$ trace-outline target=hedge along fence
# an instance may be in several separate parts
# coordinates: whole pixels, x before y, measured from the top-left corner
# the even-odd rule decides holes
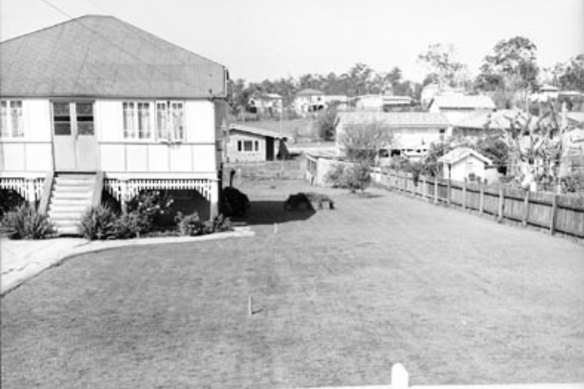
[[[560,232],[584,239],[584,197],[562,195],[545,192],[532,192],[501,186],[489,186],[473,182],[462,182],[432,177],[420,176],[418,182],[414,181],[412,174],[394,170],[386,170],[379,168],[373,168],[371,173],[373,182],[385,188],[406,193],[434,202],[435,204],[442,203],[476,211],[480,214],[489,214],[495,216],[498,221],[509,220],[546,229],[552,234]]]

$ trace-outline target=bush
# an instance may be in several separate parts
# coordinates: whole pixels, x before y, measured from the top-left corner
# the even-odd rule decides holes
[[[118,238],[118,214],[108,206],[101,206],[93,207],[86,211],[82,217],[80,225],[80,232],[83,237],[90,240],[97,240],[114,239]]]
[[[25,199],[21,196],[15,191],[10,189],[0,189],[0,219],[5,214],[26,203]]]
[[[346,172],[346,183],[348,188],[353,192],[359,190],[362,192],[370,185],[371,181],[370,171],[370,167],[369,163],[365,162],[357,162],[348,168]]]
[[[218,216],[213,220],[202,222],[197,212],[185,216],[179,213],[177,217],[179,231],[181,235],[188,236],[196,236],[218,232],[230,231],[232,228],[230,219],[223,216],[222,214]]]
[[[197,212],[192,213],[192,214],[184,216],[180,213],[177,217],[178,221],[178,225],[179,231],[181,235],[190,236],[196,236],[204,234],[204,224],[201,220]]]
[[[1,224],[1,231],[10,239],[44,239],[53,236],[56,232],[54,227],[48,218],[48,215],[39,213],[33,208],[25,204],[18,206],[15,210],[10,211],[5,214]]]
[[[247,210],[250,206],[250,202],[248,196],[234,187],[229,186],[223,189],[221,199],[221,207],[222,211],[225,216],[244,216]]]
[[[117,218],[115,226],[116,230],[116,239],[127,239],[139,237],[146,230],[151,231],[151,225],[148,225],[148,229],[144,227],[144,218],[141,218],[137,212],[133,212],[128,214],[123,214]]]
[[[332,169],[327,172],[325,179],[326,182],[332,185],[333,188],[346,188],[346,181],[345,164],[335,164]]]
[[[166,191],[142,191],[139,195],[126,202],[128,215],[132,215],[130,220],[126,221],[128,226],[132,226],[137,235],[151,232],[161,217],[171,213],[170,208],[174,200],[168,195]]]

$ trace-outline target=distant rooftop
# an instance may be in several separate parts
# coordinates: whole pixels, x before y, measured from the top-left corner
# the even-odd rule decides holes
[[[309,96],[320,95],[324,95],[324,92],[318,90],[312,89],[304,89],[296,93],[296,96]]]
[[[454,94],[452,95],[445,95],[435,96],[430,105],[436,105],[440,108],[451,109],[495,109],[496,107],[493,101],[489,96],[477,95],[462,95]]]
[[[445,128],[449,126],[447,118],[441,113],[419,112],[343,112],[339,114],[339,120],[346,126],[364,125],[377,122],[387,128]]]

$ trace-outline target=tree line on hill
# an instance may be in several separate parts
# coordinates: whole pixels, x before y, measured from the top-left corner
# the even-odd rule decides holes
[[[541,84],[550,84],[564,90],[584,91],[584,54],[580,54],[550,68],[541,68],[537,62],[537,46],[528,38],[518,36],[499,41],[485,57],[476,77],[471,77],[467,65],[457,61],[454,46],[447,44],[431,44],[426,51],[418,55],[418,63],[426,69],[427,74],[422,83],[404,79],[401,68],[395,66],[388,71],[378,71],[363,63],[357,63],[345,72],[340,74],[333,72],[326,74],[304,74],[297,78],[291,77],[272,80],[266,79],[260,82],[247,82],[243,79],[228,80],[228,102],[234,111],[245,110],[251,95],[266,93],[276,93],[282,96],[284,107],[290,106],[297,92],[304,89],[317,89],[329,95],[345,95],[349,97],[368,94],[391,93],[395,95],[409,96],[418,101],[423,87],[431,83],[463,89],[466,93],[489,93],[500,106],[510,107],[525,99],[528,94],[536,91]]]

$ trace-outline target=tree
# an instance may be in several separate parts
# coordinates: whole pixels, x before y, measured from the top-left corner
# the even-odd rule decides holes
[[[584,53],[570,59],[567,63],[560,67],[557,75],[559,84],[562,89],[584,91]]]
[[[464,83],[467,77],[467,66],[454,60],[455,53],[454,46],[450,44],[448,45],[438,43],[436,44],[431,44],[426,51],[418,56],[418,61],[426,67],[429,73],[435,75],[436,80],[440,85],[458,86]]]
[[[373,121],[366,124],[347,128],[343,133],[339,134],[339,141],[349,160],[354,161],[364,161],[373,164],[376,157],[380,149],[386,148],[391,144],[393,137],[393,133],[377,121]]]
[[[511,93],[520,90],[524,90],[526,94],[535,90],[537,86],[537,77],[539,73],[539,68],[536,62],[537,46],[527,38],[518,36],[505,40],[501,40],[494,46],[492,54],[485,57],[475,84],[480,90],[503,91]]]

